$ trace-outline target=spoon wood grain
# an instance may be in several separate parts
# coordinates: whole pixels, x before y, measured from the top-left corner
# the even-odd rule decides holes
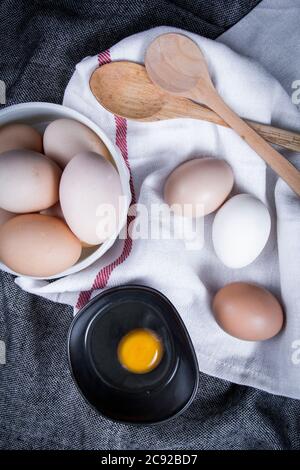
[[[129,61],[120,61],[106,64],[97,69],[92,75],[90,82],[91,91],[102,106],[114,114],[133,120],[147,122],[180,118],[192,118],[214,123],[222,126],[229,127],[227,123],[213,111],[206,107],[195,103],[185,98],[172,96],[161,90],[151,82],[144,66]],[[295,151],[300,151],[300,134],[248,120],[246,122],[270,143]]]
[[[174,33],[168,33],[160,36],[153,41],[147,50],[145,60],[146,69],[151,80],[160,88],[173,95],[187,98],[196,103],[204,104],[215,112],[252,147],[255,152],[300,196],[300,173],[293,165],[271,146],[252,128],[235,113],[223,100],[217,92],[211,80],[205,57],[197,44],[186,36]]]

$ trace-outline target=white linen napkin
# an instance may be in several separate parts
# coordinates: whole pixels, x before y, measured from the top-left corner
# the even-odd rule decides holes
[[[214,215],[205,218],[205,244],[201,251],[187,250],[182,240],[118,240],[114,246],[101,260],[82,272],[50,283],[20,278],[15,281],[23,289],[55,301],[73,305],[75,312],[92,297],[106,288],[131,283],[149,285],[161,291],[175,304],[189,331],[197,354],[200,371],[234,382],[252,386],[277,394],[300,398],[300,317],[298,313],[300,302],[300,201],[282,180],[278,180],[253,150],[231,130],[200,121],[183,119],[152,123],[138,123],[114,117],[99,105],[89,89],[89,79],[92,72],[100,65],[111,60],[127,60],[143,63],[146,48],[155,37],[163,33],[174,31],[185,33],[200,45],[207,58],[214,83],[222,97],[241,116],[264,123],[276,122],[288,127],[297,127],[299,116],[288,95],[277,81],[255,62],[239,55],[224,45],[187,32],[167,27],[160,27],[129,37],[96,57],[88,57],[78,64],[65,92],[64,104],[81,112],[98,124],[119,147],[131,170],[133,200],[149,207],[151,203],[162,201],[162,189],[166,178],[177,165],[194,157],[209,156],[224,159],[232,166],[235,176],[234,193],[247,192],[257,197],[267,205],[272,215],[272,231],[270,239],[262,254],[248,267],[237,270],[228,269],[216,258],[211,241],[211,225]],[[216,291],[227,283],[240,280],[257,283],[269,289],[281,300],[286,311],[286,326],[277,337],[265,342],[243,342],[228,335],[216,324],[211,311],[211,300]],[[291,157],[290,152],[284,154]]]

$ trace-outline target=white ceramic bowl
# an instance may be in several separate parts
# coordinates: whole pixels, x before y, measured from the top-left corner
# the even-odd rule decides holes
[[[79,121],[84,124],[96,133],[102,140],[110,152],[115,162],[120,177],[125,204],[122,204],[122,212],[118,228],[114,234],[101,245],[98,247],[84,248],[81,257],[77,263],[65,271],[56,275],[45,278],[30,277],[33,279],[54,279],[78,272],[86,268],[104,255],[112,246],[126,223],[128,210],[131,201],[130,180],[130,174],[125,162],[118,148],[114,145],[103,131],[97,125],[80,113],[64,106],[55,104],[39,102],[30,102],[16,105],[8,107],[0,111],[0,126],[11,123],[25,123],[34,127],[41,133],[43,133],[48,124],[53,121],[60,118],[68,118]],[[12,271],[0,262],[0,269],[16,275],[21,275]]]

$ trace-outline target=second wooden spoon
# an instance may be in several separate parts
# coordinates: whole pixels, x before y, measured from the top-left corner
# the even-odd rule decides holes
[[[296,194],[300,195],[300,173],[293,165],[271,146],[230,108],[223,100],[213,85],[205,58],[198,45],[185,35],[171,33],[158,36],[148,48],[145,59],[146,69],[151,80],[159,87],[172,95],[184,97],[198,103],[204,104],[225,120],[228,124],[291,188]]]

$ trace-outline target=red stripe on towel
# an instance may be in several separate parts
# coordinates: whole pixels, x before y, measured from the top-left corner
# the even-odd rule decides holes
[[[77,310],[83,308],[90,299],[94,290],[105,288],[114,269],[125,261],[130,254],[132,247],[132,240],[128,234],[128,229],[129,225],[134,219],[136,215],[128,215],[127,220],[127,237],[126,237],[121,255],[109,265],[102,268],[98,273],[90,290],[86,291],[80,293],[76,306]],[[132,204],[136,203],[135,191],[134,190],[133,179],[128,158],[127,135],[127,123],[126,119],[116,116],[115,115],[116,133],[116,144],[120,150],[130,174],[130,187],[132,195]],[[98,55],[99,66],[103,65],[111,61],[110,50],[102,52]]]
[[[103,52],[100,52],[98,56],[98,60],[99,66],[105,65],[106,64],[112,61],[111,60],[110,50],[107,50]]]

